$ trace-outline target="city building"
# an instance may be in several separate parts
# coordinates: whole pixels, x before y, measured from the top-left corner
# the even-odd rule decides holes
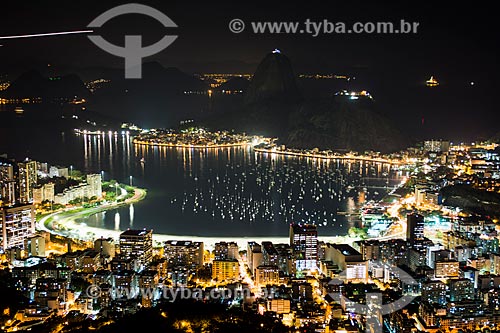
[[[331,261],[338,266],[339,269],[346,273],[342,275],[347,282],[359,282],[366,283],[368,278],[368,261],[363,260],[360,252],[359,252],[349,245],[345,244],[326,244],[328,245],[326,249],[325,258],[327,261]]]
[[[261,245],[255,242],[249,242],[247,246],[247,263],[250,270],[255,277],[256,272],[256,268],[261,265],[263,265],[263,256],[262,249]]]
[[[159,282],[159,275],[157,271],[150,270],[146,270],[141,272],[139,276],[139,280],[138,282],[139,288],[143,291],[141,301],[142,306],[148,308],[152,306],[152,302],[154,298],[154,292],[156,289]]]
[[[438,261],[442,261],[449,260],[453,259],[453,255],[451,251],[443,249],[435,250],[433,250],[439,247],[435,247],[434,249],[428,248],[428,250],[427,265],[432,268],[435,268],[435,262]]]
[[[262,241],[262,245],[263,263],[264,265],[273,266],[277,266],[278,264],[278,253],[274,246],[272,242],[267,241],[263,242]]]
[[[424,152],[448,152],[450,149],[450,141],[440,140],[428,140],[423,142],[423,148]]]
[[[31,203],[33,200],[33,190],[36,185],[38,180],[37,175],[38,171],[37,162],[35,161],[27,161],[18,163],[18,175],[19,197],[19,202],[24,203]]]
[[[28,236],[24,241],[24,251],[25,249],[26,256],[31,257],[33,256],[44,257],[45,255],[46,246],[45,237],[38,235]]]
[[[181,241],[171,240],[164,243],[164,256],[168,261],[169,267],[184,266],[194,270],[199,268],[203,266],[204,262],[204,242]]]
[[[260,286],[280,284],[279,269],[277,266],[270,265],[265,266],[261,265],[256,268],[256,270],[255,283]]]
[[[217,260],[234,259],[238,259],[239,257],[239,251],[238,246],[236,242],[219,242],[215,244],[214,255],[214,259]]]
[[[45,201],[54,202],[55,196],[55,184],[53,183],[48,183],[43,185],[35,187],[33,190],[33,203],[35,204],[39,204]]]
[[[428,267],[434,268],[434,263],[436,259],[436,256],[437,255],[433,255],[433,252],[436,251],[444,250],[444,246],[440,244],[433,244],[435,245],[428,246],[426,249],[426,263]],[[437,259],[440,259],[439,256]]]
[[[422,286],[422,298],[431,304],[446,305],[447,301],[447,296],[448,286],[443,282],[439,280],[435,280],[426,282]]]
[[[439,279],[440,278],[455,278],[459,277],[460,272],[459,267],[459,262],[455,260],[444,260],[440,261],[436,261],[435,264],[435,278]]]
[[[88,200],[94,197],[97,198],[102,198],[102,189],[101,174],[93,174],[91,175],[87,175],[87,183],[82,183],[76,186],[72,186],[66,189],[62,193],[58,193],[54,198],[54,203],[64,205],[66,205],[77,199],[83,201]]]
[[[125,231],[120,234],[120,254],[127,258],[135,258],[140,262],[140,266],[144,267],[152,261],[153,252],[152,241],[152,230],[130,230]]]
[[[288,299],[272,299],[267,301],[267,310],[279,314],[283,314],[290,313],[291,309],[291,301]]]
[[[362,254],[362,259],[365,260],[374,260],[376,261],[380,259],[380,242],[377,240],[366,240],[357,242],[360,250],[359,252]]]
[[[50,166],[49,171],[49,177],[60,177],[69,178],[69,174],[68,169],[67,167],[54,166]]]
[[[500,254],[496,253],[492,253],[491,255],[490,253],[491,271],[491,273],[496,275],[500,275]]]
[[[472,281],[466,278],[458,279],[448,279],[449,289],[449,302],[463,302],[472,301],[475,299],[474,294],[474,285]]]
[[[110,260],[112,260],[115,255],[116,249],[115,243],[113,238],[104,238],[103,237],[96,239],[94,242],[94,250],[100,254],[101,259]]]
[[[91,274],[97,271],[101,266],[101,262],[100,253],[92,249],[90,250],[86,250],[83,254],[80,259],[80,268],[82,272],[87,274]]]
[[[0,159],[0,206],[5,205],[14,205],[16,201],[16,183],[15,178],[14,167],[13,163],[7,160]]]
[[[88,174],[86,177],[87,184],[88,184],[90,188],[89,191],[89,198],[92,197],[101,198],[102,196],[102,181],[101,174]]]
[[[318,248],[317,229],[315,225],[301,224],[292,224],[290,227],[289,237],[290,235],[290,245],[292,248],[296,266],[296,271],[299,272],[305,270],[316,269],[318,265]]]
[[[406,239],[412,246],[416,248],[423,247],[424,237],[424,218],[421,214],[413,213],[407,215],[407,228]]]
[[[234,280],[239,277],[239,264],[238,260],[232,259],[228,259],[226,260],[214,260],[212,264],[212,279],[218,281],[218,282]]]
[[[8,181],[0,182],[0,206],[11,206],[16,204],[18,196],[16,195],[17,191],[17,182],[14,180],[10,180]]]
[[[278,262],[278,269],[286,275],[294,275],[295,271],[292,249],[290,245],[285,243],[281,243],[277,244],[273,244],[277,252]]]
[[[33,205],[17,205],[13,206],[0,208],[0,222],[2,230],[1,242],[3,250],[13,247],[24,247],[24,240],[35,233],[35,211]]]

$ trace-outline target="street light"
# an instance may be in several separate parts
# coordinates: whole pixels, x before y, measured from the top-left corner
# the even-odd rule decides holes
[[[105,171],[101,170],[101,180],[104,180],[104,172]]]
[[[70,175],[69,173],[70,179],[72,177],[72,173],[73,167],[74,166],[70,165]]]
[[[131,174],[129,177],[130,182],[130,186],[132,186],[132,178],[133,178]]]

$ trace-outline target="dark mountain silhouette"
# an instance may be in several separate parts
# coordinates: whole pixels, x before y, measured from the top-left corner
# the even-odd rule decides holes
[[[245,92],[247,91],[250,84],[250,81],[246,79],[243,77],[233,77],[226,82],[220,85],[217,89],[219,91],[241,91]]]
[[[42,76],[39,71],[32,70],[22,74],[15,80],[12,83],[8,89],[2,93],[2,96],[6,98],[31,98],[40,97],[43,99],[71,99],[77,97],[82,98],[86,98],[89,96],[89,92],[80,78],[76,74],[71,74],[59,77],[53,77],[49,78]]]
[[[286,144],[292,147],[303,148],[317,147],[321,149],[344,149],[356,151],[371,150],[385,152],[395,151],[405,147],[410,143],[393,124],[390,120],[378,112],[376,103],[367,97],[363,97],[353,100],[346,96],[335,96],[331,99],[320,103],[305,103],[300,111],[290,116],[290,128],[286,140]]]
[[[256,71],[252,79],[245,97],[245,102],[249,105],[255,105],[268,102],[291,103],[297,103],[300,99],[300,95],[295,76],[293,72],[291,64],[289,60],[286,56],[279,52],[274,51],[266,56],[258,66]]]
[[[500,132],[497,133],[490,138],[489,137],[489,141],[493,142],[494,143],[500,143]],[[498,147],[497,150],[500,150]]]
[[[280,53],[271,53],[266,56],[258,67],[240,106],[234,106],[222,115],[218,115],[206,123],[213,128],[223,127],[258,134],[278,137],[282,143],[290,147],[299,148],[344,149],[359,151],[372,150],[387,152],[405,147],[408,142],[384,114],[374,100],[368,97],[353,99],[348,96],[333,96],[336,91],[348,83],[344,80],[300,80],[298,85],[289,60],[286,56]]]
[[[176,127],[180,120],[202,115],[208,109],[206,93],[208,87],[206,83],[192,75],[183,72],[176,68],[166,68],[156,62],[143,63],[142,72],[142,79],[136,80],[124,79],[123,71],[113,78],[107,87],[99,90],[94,94],[92,106],[98,112],[111,116],[116,114],[118,109],[121,116],[128,121],[133,122],[145,127]]]

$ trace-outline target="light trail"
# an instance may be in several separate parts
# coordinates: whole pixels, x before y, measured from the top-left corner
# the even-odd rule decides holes
[[[55,36],[67,35],[78,34],[84,34],[91,33],[94,31],[92,30],[75,30],[77,31],[56,32],[47,33],[33,34],[18,35],[6,36],[0,36],[0,40],[16,39],[27,38],[46,37]]]

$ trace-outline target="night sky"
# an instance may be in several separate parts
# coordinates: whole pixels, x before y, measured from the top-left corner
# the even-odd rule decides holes
[[[176,66],[186,71],[252,71],[263,55],[276,47],[281,48],[292,60],[297,71],[329,72],[357,66],[379,68],[390,72],[399,72],[400,68],[412,67],[435,73],[459,71],[465,74],[474,73],[481,69],[497,69],[498,37],[494,14],[488,7],[469,3],[465,5],[455,2],[453,6],[441,9],[423,1],[390,5],[377,5],[372,2],[337,1],[321,2],[308,1],[304,6],[275,1],[257,2],[229,2],[207,1],[199,2],[141,1],[162,11],[180,26],[167,32],[180,36],[176,42],[163,52],[147,60],[157,60],[166,66]],[[105,10],[127,2],[119,1],[28,1],[12,2],[2,4],[0,30],[2,35],[76,30],[85,28],[87,24]],[[10,41],[3,41],[0,55],[2,67],[23,66],[31,64],[48,62],[61,65],[78,66],[120,66],[120,60],[101,51],[83,36],[70,36]],[[318,37],[303,35],[256,35],[248,31],[238,34],[231,33],[228,29],[228,22],[234,18],[240,18],[246,21],[263,20],[302,21],[308,18],[315,20],[327,19],[333,22],[344,21],[348,23],[359,21],[397,21],[401,19],[420,22],[419,33],[415,35],[325,35]],[[112,20],[101,29],[103,36],[116,43],[123,42],[123,34],[142,34],[146,43],[154,43],[167,30],[154,20],[140,15],[127,15]]]
[[[179,27],[166,29],[153,19],[140,15],[127,15],[111,20],[98,33],[114,44],[123,43],[124,34],[141,34],[145,44],[153,44],[166,33],[178,35],[178,39],[164,51],[144,61],[159,61],[164,67],[177,67],[188,73],[207,72],[226,72],[253,73],[264,55],[277,47],[289,57],[296,73],[333,73],[363,76],[368,73],[370,78],[365,81],[368,89],[385,91],[381,95],[389,109],[404,122],[406,113],[411,113],[411,121],[416,124],[421,117],[430,117],[436,111],[412,110],[405,88],[421,85],[432,75],[438,78],[442,87],[449,87],[448,98],[441,102],[448,112],[433,122],[435,127],[451,117],[460,119],[456,124],[463,127],[453,133],[462,132],[470,126],[467,120],[473,114],[478,120],[472,135],[480,134],[482,124],[489,125],[488,134],[498,131],[492,124],[499,120],[497,102],[494,97],[498,89],[498,34],[496,13],[488,6],[475,2],[461,3],[455,2],[450,6],[437,6],[433,3],[420,1],[377,4],[373,2],[339,1],[308,1],[301,5],[275,1],[256,2],[184,1],[140,1],[160,10],[172,19]],[[68,72],[91,67],[123,67],[123,59],[107,54],[89,41],[84,35],[3,41],[0,44],[0,72],[12,74],[49,64]],[[0,24],[1,35],[37,33],[85,29],[89,22],[106,10],[127,2],[119,1],[28,1],[12,2],[2,5]],[[315,37],[309,35],[277,34],[256,35],[249,31],[249,21],[303,21],[307,19],[352,23],[359,21],[420,21],[419,33],[403,35],[334,35],[328,34]],[[247,22],[247,30],[236,35],[228,30],[228,24],[232,18],[240,18]],[[388,92],[391,87],[395,88],[394,102]],[[470,90],[470,82],[475,82],[474,90]]]

